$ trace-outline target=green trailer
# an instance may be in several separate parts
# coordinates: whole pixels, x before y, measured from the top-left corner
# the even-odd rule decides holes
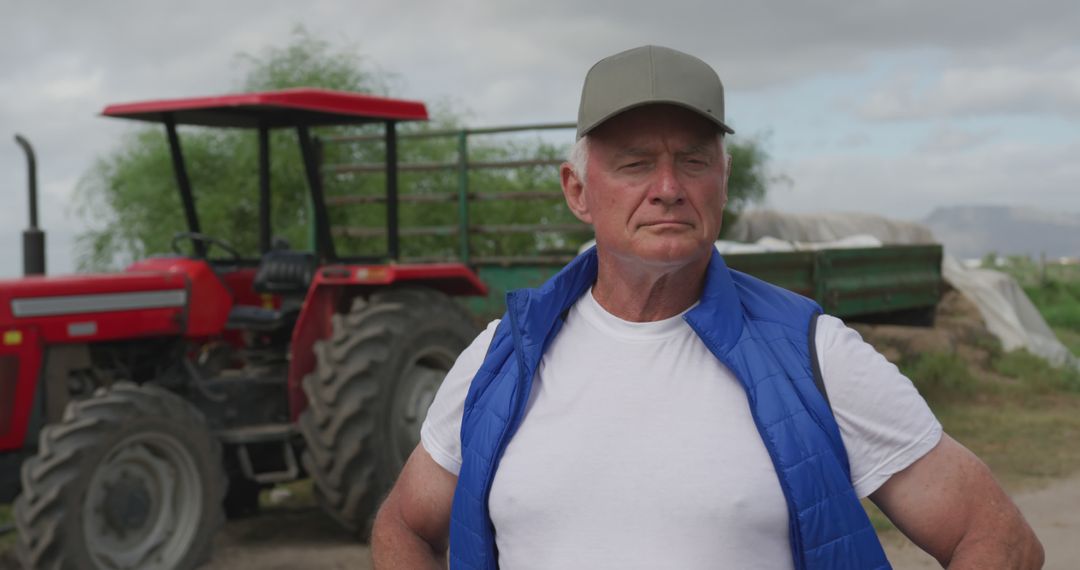
[[[936,245],[900,245],[866,248],[792,252],[726,255],[725,259],[729,266],[816,300],[827,313],[852,321],[881,322],[930,325],[943,289],[941,273],[942,246]]]
[[[480,129],[426,131],[400,134],[398,174],[402,188],[393,204],[381,191],[385,163],[378,151],[383,139],[377,135],[325,137],[320,143],[329,204],[333,209],[333,232],[339,243],[384,252],[388,225],[392,219],[401,240],[399,262],[461,261],[475,268],[490,290],[487,297],[470,299],[465,304],[480,321],[498,317],[503,311],[506,291],[539,285],[565,265],[592,236],[590,228],[576,220],[563,205],[557,170],[566,148],[545,142],[550,131],[574,129],[573,122]],[[729,266],[816,300],[826,312],[852,321],[930,324],[944,285],[941,276],[942,249],[940,244],[867,248],[724,255]],[[522,136],[534,137],[522,144]]]
[[[853,321],[932,325],[934,311],[942,293],[941,263],[942,251],[940,244],[794,252],[729,254],[723,257],[728,266],[803,295],[818,302],[827,313]],[[473,313],[483,318],[496,318],[504,309],[504,294],[512,289],[539,285],[561,268],[570,257],[557,261],[545,260],[507,264],[486,264],[477,266],[479,274],[489,288],[489,296],[467,302]]]

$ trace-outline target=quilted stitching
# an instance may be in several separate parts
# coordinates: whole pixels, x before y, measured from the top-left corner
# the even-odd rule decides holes
[[[758,429],[774,462],[791,514],[793,555],[797,568],[890,568],[877,538],[851,487],[845,456],[839,459],[830,439],[840,436],[834,420],[809,412],[799,385],[812,382],[806,333],[809,321],[820,309],[811,301],[726,268],[716,255],[707,278],[707,291],[698,307],[686,319],[715,355],[744,383]],[[520,312],[515,316],[528,330],[509,332],[501,325],[467,399],[462,434],[464,460],[451,516],[451,569],[490,570],[497,568],[497,553],[486,502],[494,470],[505,442],[520,420],[522,399],[527,400],[528,386],[544,347],[558,329],[558,315],[584,292],[595,276],[595,251],[585,253],[539,289],[508,295],[508,307]],[[743,310],[743,320],[729,322],[714,330],[721,312]],[[809,495],[792,487],[795,479],[801,488],[812,482]],[[506,345],[512,335],[518,346]]]

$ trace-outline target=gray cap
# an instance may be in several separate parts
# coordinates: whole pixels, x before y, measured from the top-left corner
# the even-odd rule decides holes
[[[577,138],[579,139],[611,117],[636,107],[656,103],[666,103],[681,106],[698,113],[714,122],[723,131],[730,134],[735,132],[724,123],[724,96],[722,84],[716,72],[705,62],[693,56],[668,48],[656,46],[642,46],[613,55],[599,61],[589,70],[583,86],[577,125]]]

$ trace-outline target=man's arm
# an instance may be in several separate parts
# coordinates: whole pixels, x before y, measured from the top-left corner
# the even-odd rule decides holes
[[[967,449],[944,433],[940,443],[922,458],[893,476],[869,497],[914,543],[932,555],[945,567],[952,569],[1018,569],[1041,568],[1044,558],[1043,548],[1018,509],[995,480],[987,466]]]
[[[436,568],[445,569],[451,507],[457,478],[434,461],[422,445],[418,445],[408,459],[400,476],[377,514],[372,535],[372,548],[375,568],[379,570]]]

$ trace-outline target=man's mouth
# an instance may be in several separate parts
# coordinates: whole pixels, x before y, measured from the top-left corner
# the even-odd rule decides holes
[[[692,225],[686,222],[674,220],[661,220],[659,221],[648,222],[641,224],[641,227],[672,227],[688,226]]]

